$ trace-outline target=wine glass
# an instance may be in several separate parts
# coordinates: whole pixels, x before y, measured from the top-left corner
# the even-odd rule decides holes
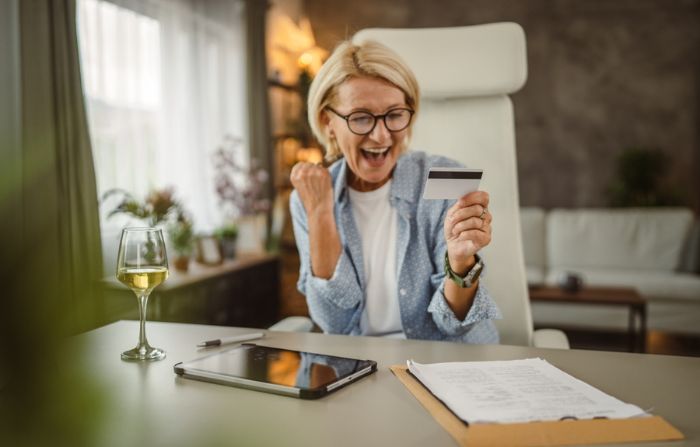
[[[140,328],[138,345],[134,348],[121,353],[122,360],[162,360],[166,355],[164,350],[150,346],[146,338],[145,327],[147,303],[151,291],[168,278],[168,263],[162,230],[154,228],[127,228],[122,231],[118,255],[117,268],[117,279],[128,287],[136,294],[139,304]]]

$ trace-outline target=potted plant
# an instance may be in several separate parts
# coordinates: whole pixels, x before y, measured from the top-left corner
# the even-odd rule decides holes
[[[644,207],[677,206],[683,204],[683,199],[679,191],[663,184],[668,171],[669,163],[668,157],[658,148],[630,147],[621,152],[616,161],[616,169],[613,184],[608,188],[609,196],[609,204],[614,207]]]
[[[146,221],[147,225],[154,227],[168,223],[166,230],[171,247],[175,254],[174,265],[177,270],[187,271],[190,257],[193,251],[195,241],[192,221],[186,214],[180,203],[175,199],[173,188],[165,188],[151,191],[142,203],[126,191],[119,189],[113,189],[106,192],[101,200],[105,201],[114,195],[121,198],[116,207],[108,215],[109,217],[119,214],[125,214]]]
[[[265,197],[265,186],[269,178],[267,171],[259,166],[256,159],[251,159],[249,165],[239,162],[246,157],[242,152],[242,140],[230,136],[226,136],[223,143],[219,146],[214,154],[214,163],[216,172],[215,185],[221,207],[228,221],[233,222],[236,228],[238,251],[264,251],[266,231],[267,213],[270,207],[270,201]]]
[[[102,198],[103,202],[113,196],[121,196],[121,200],[113,210],[108,215],[108,218],[118,214],[126,214],[139,219],[146,220],[149,226],[154,227],[168,220],[181,211],[181,206],[174,198],[174,193],[173,188],[158,189],[151,191],[143,202],[140,202],[129,193],[124,190],[116,188],[105,192]]]
[[[180,214],[177,219],[168,226],[168,236],[170,240],[172,248],[175,253],[174,262],[174,269],[185,272],[188,270],[190,258],[194,248],[194,241],[195,241],[192,222],[183,215],[185,214]]]
[[[227,259],[231,259],[235,258],[236,252],[236,246],[238,234],[238,226],[234,223],[229,223],[217,229],[214,234],[219,242],[223,256]]]

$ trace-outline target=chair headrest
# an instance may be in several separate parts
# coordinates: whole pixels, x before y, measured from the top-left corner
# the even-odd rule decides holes
[[[353,42],[358,43],[368,40],[374,40],[386,45],[397,53],[410,66],[418,80],[424,98],[446,98],[508,94],[514,93],[524,85],[527,77],[527,65],[525,35],[521,26],[515,23],[505,22],[472,26],[437,28],[394,29],[380,28],[370,28],[359,31],[353,38]]]

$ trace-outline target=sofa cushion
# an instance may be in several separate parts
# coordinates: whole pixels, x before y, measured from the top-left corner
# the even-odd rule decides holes
[[[689,234],[682,256],[682,260],[679,269],[680,272],[693,273],[700,273],[700,219],[696,219]]]
[[[618,287],[629,287],[634,288],[644,297],[649,300],[655,300],[669,302],[678,300],[687,301],[696,301],[700,306],[700,275],[671,272],[655,271],[636,271],[588,268],[584,269],[570,267],[568,268],[550,270],[546,279],[547,285],[556,285],[558,280],[565,271],[574,272],[582,276],[584,285]]]
[[[532,207],[521,207],[520,211],[522,238],[524,256],[526,266],[539,269],[543,272],[546,268],[546,264],[545,227],[545,212],[542,208]]]
[[[615,329],[626,331],[629,325],[629,309],[625,306],[592,305],[584,304],[558,303],[532,302],[532,313],[535,327],[556,327],[563,328],[567,327],[594,328],[606,330]],[[659,301],[648,302],[647,311],[647,327],[651,330],[658,330],[672,333],[693,334],[700,334],[700,301],[696,302],[687,301],[670,303]]]
[[[528,285],[535,286],[545,284],[546,276],[546,269],[541,267],[533,266],[526,265],[526,276]]]
[[[693,212],[684,208],[631,208],[627,209],[584,209],[570,210],[558,209],[550,211],[546,220],[547,229],[546,246],[550,269],[560,269],[565,266],[570,269],[583,268],[627,270],[654,272],[665,271],[674,271],[679,265],[682,250],[693,220]]]

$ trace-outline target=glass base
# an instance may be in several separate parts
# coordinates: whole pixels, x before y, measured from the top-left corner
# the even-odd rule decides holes
[[[155,348],[148,345],[137,347],[126,351],[121,354],[122,360],[135,361],[155,361],[164,359],[166,356],[166,352],[159,348]]]

